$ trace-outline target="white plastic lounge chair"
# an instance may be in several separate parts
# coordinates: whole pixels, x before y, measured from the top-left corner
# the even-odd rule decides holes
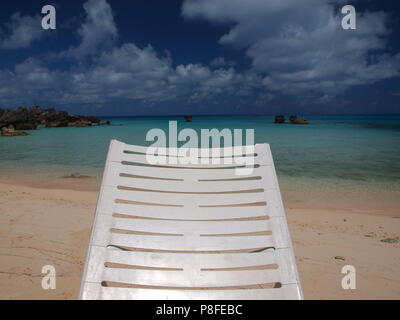
[[[303,299],[284,210],[269,145],[259,144],[246,151],[248,157],[254,157],[255,167],[252,173],[247,176],[237,176],[232,165],[183,165],[149,166],[146,155],[148,148],[130,145],[112,140],[108,154],[81,286],[80,299],[206,299],[225,300],[248,299]],[[232,153],[232,148],[222,148],[222,154]]]

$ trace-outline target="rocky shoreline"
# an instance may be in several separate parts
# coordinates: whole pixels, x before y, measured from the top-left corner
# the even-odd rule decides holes
[[[67,127],[88,127],[94,125],[110,125],[112,121],[101,122],[100,118],[92,116],[73,115],[65,111],[58,111],[53,108],[45,109],[39,106],[29,107],[31,108],[20,107],[15,110],[5,109],[0,109],[0,129],[3,136],[24,136],[28,134],[23,130],[36,130],[38,126],[42,125],[48,128]]]

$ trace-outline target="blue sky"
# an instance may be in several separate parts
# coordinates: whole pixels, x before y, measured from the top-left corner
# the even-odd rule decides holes
[[[0,4],[0,108],[37,105],[68,110],[75,113],[103,115],[234,114],[275,114],[286,113],[309,114],[400,113],[400,24],[399,20],[400,6],[396,1],[290,0],[242,0],[126,1],[122,0],[30,1],[13,0]],[[357,30],[342,30],[340,8],[346,4],[353,4],[357,10]],[[57,8],[57,30],[41,30],[41,7],[48,3]]]

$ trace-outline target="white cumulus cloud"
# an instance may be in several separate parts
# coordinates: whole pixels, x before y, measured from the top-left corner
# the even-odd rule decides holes
[[[400,54],[382,54],[387,48],[386,37],[390,31],[386,28],[387,15],[382,12],[369,12],[357,14],[357,30],[342,30],[341,25],[342,14],[338,5],[344,1],[320,0],[269,0],[185,0],[182,10],[183,17],[204,19],[213,23],[232,25],[229,32],[220,38],[220,44],[246,50],[246,54],[251,60],[253,70],[264,77],[263,83],[267,89],[289,94],[300,94],[304,92],[311,92],[324,97],[334,97],[354,85],[363,85],[400,75]]]
[[[43,37],[45,33],[41,26],[41,18],[39,15],[33,16],[24,16],[17,12],[11,16],[10,22],[6,23],[3,30],[0,29],[0,48],[5,49],[14,49],[25,48],[30,47],[33,42]]]
[[[83,6],[86,13],[86,17],[85,21],[81,26],[78,32],[80,39],[80,44],[76,47],[70,49],[68,53],[70,55],[78,58],[96,53],[100,49],[111,46],[118,37],[118,32],[111,7],[106,0],[88,0]]]

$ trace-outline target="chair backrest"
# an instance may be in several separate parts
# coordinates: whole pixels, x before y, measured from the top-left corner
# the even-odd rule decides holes
[[[105,168],[83,276],[80,295],[81,299],[268,299],[303,299],[295,260],[269,144],[261,144],[241,149],[233,148],[190,150],[199,152],[199,163],[183,163],[178,149],[160,149],[157,156],[151,158],[148,148],[130,145],[113,140],[110,147]],[[244,159],[250,160],[251,166],[241,165]],[[214,163],[206,164],[207,153]],[[153,161],[161,158],[168,163]],[[171,160],[176,154],[178,159]],[[250,170],[238,171],[250,167]]]

